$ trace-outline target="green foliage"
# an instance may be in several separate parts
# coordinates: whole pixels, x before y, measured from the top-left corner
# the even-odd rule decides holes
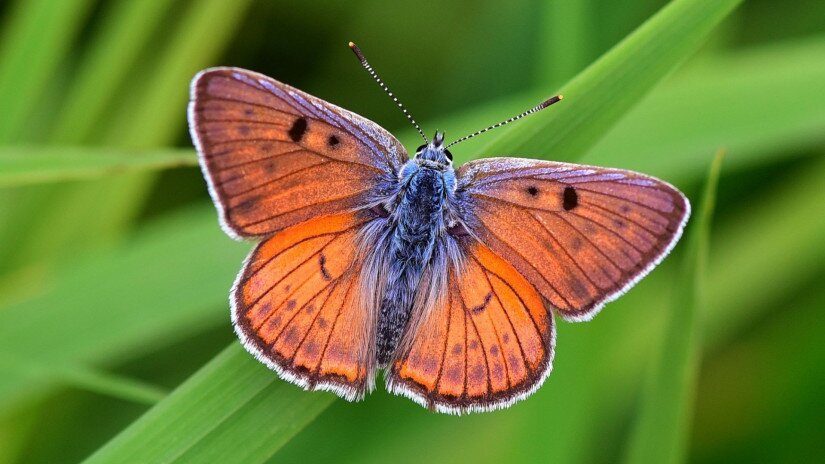
[[[819,289],[825,258],[824,190],[825,106],[825,7],[818,2],[793,0],[780,11],[768,0],[701,0],[610,2],[606,0],[516,1],[504,12],[496,2],[411,5],[362,0],[335,5],[237,1],[16,0],[0,8],[0,296],[0,462],[256,462],[357,461],[512,462],[693,461],[697,462],[820,461],[818,416],[825,352],[819,340],[825,294]],[[379,71],[428,131],[443,127],[451,138],[506,117],[561,89],[566,99],[544,112],[451,149],[459,162],[476,156],[516,155],[637,169],[669,180],[689,192],[699,191],[710,155],[721,146],[728,151],[710,226],[715,170],[691,225],[688,243],[634,289],[587,324],[560,324],[554,374],[534,396],[504,411],[457,418],[433,414],[406,400],[378,391],[359,404],[346,403],[326,393],[308,393],[282,381],[230,340],[227,291],[250,244],[233,243],[220,230],[197,167],[184,122],[189,78],[209,65],[240,65],[261,71],[360,113],[393,130],[407,146],[417,146],[416,135],[360,69],[344,44],[356,39]]]
[[[0,187],[17,187],[26,185],[96,178],[122,174],[129,171],[166,169],[176,167],[197,165],[197,160],[191,150],[165,149],[155,151],[115,152],[111,149],[64,147],[57,148],[45,146],[39,147],[0,148]]]
[[[687,444],[690,438],[690,421],[693,408],[696,381],[699,369],[698,315],[705,305],[706,289],[705,279],[709,249],[710,229],[724,151],[720,150],[713,161],[697,213],[694,217],[681,272],[677,274],[680,284],[677,289],[671,314],[666,319],[657,359],[650,372],[648,382],[642,396],[643,402],[631,440],[627,460],[631,463],[678,463],[686,461]]]

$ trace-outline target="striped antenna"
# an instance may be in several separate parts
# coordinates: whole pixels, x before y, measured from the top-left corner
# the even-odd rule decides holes
[[[563,99],[563,95],[558,95],[548,99],[536,106],[524,112],[498,123],[463,137],[448,144],[445,149],[493,129],[505,125],[529,115],[537,112]]]
[[[429,141],[418,124],[403,105],[380,78],[368,62],[361,51],[353,42],[349,42],[349,46],[353,51],[363,66],[379,85],[397,105],[415,128],[428,145]]]

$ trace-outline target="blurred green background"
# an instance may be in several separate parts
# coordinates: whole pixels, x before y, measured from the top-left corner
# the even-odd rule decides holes
[[[0,463],[121,462],[681,462],[820,462],[824,461],[825,313],[825,3],[818,0],[677,0],[664,12],[664,0],[450,1],[387,2],[383,1],[316,2],[191,0],[13,0],[0,3]],[[214,65],[240,66],[259,71],[370,118],[393,132],[410,148],[420,144],[401,114],[365,73],[345,45],[350,39],[359,44],[376,69],[429,133],[439,127],[452,139],[514,114],[562,89],[567,99],[543,113],[454,148],[458,162],[478,156],[505,155],[575,161],[644,171],[673,183],[689,194],[696,209],[687,237],[657,270],[588,324],[559,323],[554,371],[538,393],[504,411],[459,417],[439,416],[381,389],[356,405],[286,385],[239,349],[229,323],[227,292],[250,244],[233,242],[220,231],[186,129],[188,82],[197,70]],[[707,172],[718,150],[725,150],[713,219],[709,223],[715,176]]]

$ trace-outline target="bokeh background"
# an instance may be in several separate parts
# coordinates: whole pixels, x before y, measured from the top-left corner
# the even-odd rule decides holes
[[[576,161],[643,171],[675,183],[698,205],[713,155],[725,149],[706,266],[693,266],[686,239],[657,271],[587,324],[559,323],[554,373],[534,396],[504,411],[459,417],[440,416],[380,389],[358,405],[322,393],[306,393],[281,382],[239,350],[229,323],[226,293],[250,244],[233,242],[220,231],[188,138],[185,113],[190,78],[200,69],[215,65],[241,66],[261,72],[377,121],[412,148],[420,144],[400,113],[360,67],[345,44],[354,40],[428,133],[438,127],[454,138],[505,118],[553,94],[669,3],[661,0],[378,1],[319,2],[188,0],[10,0],[0,3],[0,463],[77,463],[94,454],[98,462],[147,462],[134,453],[157,446],[171,462],[287,462],[645,462],[646,452],[676,430],[678,446],[659,455],[694,462],[822,462],[825,458],[825,343],[825,274],[825,3],[818,0],[745,0],[722,21],[650,91],[624,82],[633,104],[609,106],[626,94],[622,85],[600,97],[614,114],[602,120],[587,149],[504,152],[518,128],[505,128],[454,148],[458,160],[497,154]],[[673,361],[675,370],[685,368],[682,422],[645,426],[658,376],[667,376],[672,321],[696,287],[700,296],[692,310],[696,363]],[[576,117],[559,109],[557,125]]]

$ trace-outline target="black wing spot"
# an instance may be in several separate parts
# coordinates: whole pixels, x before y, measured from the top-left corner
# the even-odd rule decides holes
[[[335,147],[339,145],[340,141],[336,135],[330,135],[327,142],[330,147]]]
[[[248,108],[244,110],[244,114],[247,116],[253,116],[255,113],[253,109],[249,108]]]
[[[319,261],[320,269],[322,276],[326,281],[330,281],[332,278],[325,266],[326,262],[325,254],[321,254],[319,257]]]
[[[292,125],[288,132],[288,134],[291,140],[296,143],[301,141],[307,129],[308,125],[306,118],[302,117],[295,120]]]
[[[568,186],[564,189],[563,196],[563,206],[564,210],[569,211],[573,209],[578,206],[578,195],[574,187]]]
[[[492,293],[488,291],[488,293],[485,297],[483,302],[479,305],[474,307],[469,310],[474,314],[478,314],[482,312],[486,307],[489,303],[492,297]]]
[[[535,186],[531,186],[526,189],[526,190],[528,194],[534,197],[535,197],[538,195],[539,191]]]
[[[251,132],[251,128],[247,125],[241,125],[239,126],[238,127],[238,131],[241,135],[245,136],[249,134]]]

